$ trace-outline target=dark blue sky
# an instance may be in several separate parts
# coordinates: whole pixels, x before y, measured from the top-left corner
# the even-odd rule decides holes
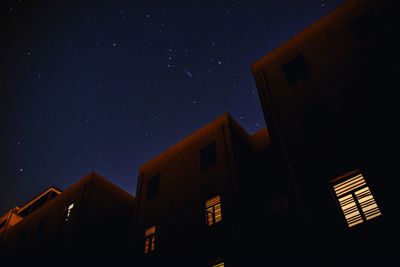
[[[265,126],[250,68],[251,64],[296,33],[337,6],[340,0],[266,1],[110,1],[71,1],[17,0],[13,1],[1,1],[0,86],[0,215],[9,209],[24,202],[52,185],[64,189],[84,175],[94,170],[131,193],[135,194],[138,166],[147,161],[225,112],[229,112],[250,134]]]

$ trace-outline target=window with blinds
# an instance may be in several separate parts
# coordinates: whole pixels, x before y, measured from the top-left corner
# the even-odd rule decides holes
[[[381,215],[380,210],[369,188],[363,175],[358,170],[338,178],[333,181],[333,188],[348,226],[351,227],[372,219]]]
[[[221,221],[222,219],[222,212],[221,207],[220,196],[218,195],[206,201],[206,221],[208,226],[210,226]]]
[[[145,231],[145,240],[144,253],[147,254],[150,252],[155,250],[155,234],[156,228],[157,227],[153,226],[149,228]]]

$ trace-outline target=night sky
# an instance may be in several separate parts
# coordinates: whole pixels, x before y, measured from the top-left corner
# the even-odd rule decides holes
[[[104,176],[130,193],[135,194],[138,167],[222,114],[228,111],[250,134],[265,126],[260,105],[251,72],[251,64],[317,19],[330,11],[342,1],[305,0],[243,1],[95,1],[2,0],[0,18],[1,39],[0,48],[0,215],[15,206],[23,203],[52,185],[64,189],[81,177],[93,170]]]

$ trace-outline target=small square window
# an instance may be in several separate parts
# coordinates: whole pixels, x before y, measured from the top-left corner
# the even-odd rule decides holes
[[[222,212],[221,205],[220,196],[218,195],[206,201],[206,221],[208,226],[210,226],[221,221],[222,221]]]
[[[309,74],[309,67],[306,62],[303,55],[299,54],[282,66],[282,69],[284,73],[288,83],[290,85],[303,78]]]
[[[333,189],[334,191],[345,219],[349,228],[372,219],[381,215],[380,210],[361,172],[355,171],[333,180]]]
[[[204,170],[215,163],[216,163],[217,158],[216,155],[216,143],[215,141],[211,143],[202,148],[200,151],[201,170]]]
[[[147,200],[148,200],[152,199],[156,197],[159,191],[159,188],[160,174],[157,174],[149,179],[147,185],[147,189],[146,196]]]

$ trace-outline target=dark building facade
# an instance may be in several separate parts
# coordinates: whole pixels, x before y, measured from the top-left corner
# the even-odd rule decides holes
[[[257,243],[262,233],[249,234],[252,230],[262,226],[265,215],[271,210],[268,199],[267,190],[259,180],[267,180],[275,174],[277,167],[273,164],[271,151],[268,149],[269,141],[267,130],[263,129],[250,137],[227,113],[183,140],[152,160],[140,167],[138,180],[135,216],[135,250],[142,266],[158,266],[163,265],[184,266],[214,266],[235,265],[244,260],[249,263],[249,255],[253,255],[258,250]],[[242,242],[247,239],[252,245]],[[266,212],[259,213],[260,209]]]
[[[134,197],[116,186],[94,172],[87,175],[71,186],[63,192],[57,189],[51,188],[45,192],[57,192],[56,196],[43,203],[43,193],[18,210],[19,214],[30,209],[20,221],[2,233],[0,241],[0,250],[2,262],[19,266],[27,263],[44,265],[65,264],[77,265],[86,263],[95,264],[104,263],[108,261],[115,263],[125,261],[131,249],[131,235],[132,213],[134,202]],[[30,208],[37,205],[36,209]]]
[[[61,190],[55,187],[51,187],[46,190],[37,196],[33,199],[29,201],[21,207],[16,207],[11,210],[0,217],[0,237],[11,227],[18,223],[30,214],[38,209],[50,201],[56,196],[62,193]]]
[[[392,1],[378,0],[365,1],[356,0],[347,2],[253,64],[252,69],[268,128],[250,135],[226,113],[140,167],[135,198],[95,173],[89,174],[63,192],[56,188],[50,188],[23,206],[15,208],[0,218],[0,259],[10,259],[17,263],[34,260],[52,262],[49,258],[73,264],[78,259],[90,265],[185,266],[230,266],[273,265],[277,266],[300,265],[365,265],[377,261],[382,265],[389,262],[396,262],[396,243],[399,237],[396,222],[397,204],[397,129],[396,80],[400,77],[398,43],[396,39],[396,11]]]
[[[288,211],[296,224],[301,225],[296,234],[300,254],[304,256],[309,250],[318,255],[345,263],[347,259],[361,264],[376,258],[384,261],[395,257],[396,250],[388,245],[389,240],[397,240],[398,232],[396,224],[397,202],[395,197],[397,193],[396,151],[398,147],[397,114],[397,80],[400,75],[396,19],[398,10],[394,5],[394,1],[357,1],[348,1],[326,16],[322,18],[255,63],[252,68],[273,146],[289,173],[288,182],[291,186],[285,189],[291,196],[292,201],[288,205],[294,208]],[[310,246],[301,246],[303,240],[309,240]]]

